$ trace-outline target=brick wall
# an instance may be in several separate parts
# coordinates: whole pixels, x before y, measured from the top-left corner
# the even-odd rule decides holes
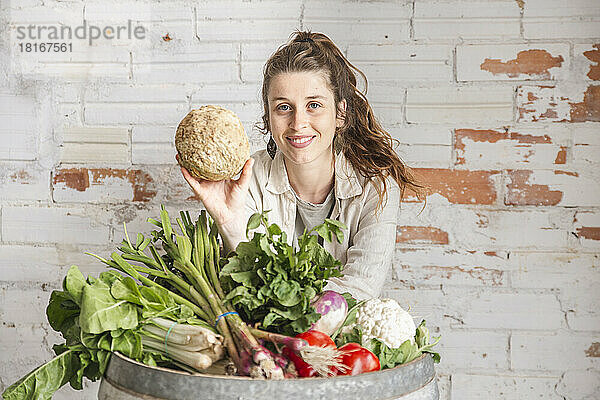
[[[384,293],[410,307],[414,316],[426,319],[434,335],[442,334],[439,380],[442,399],[591,399],[600,397],[600,321],[599,306],[600,262],[600,3],[593,0],[453,0],[339,1],[201,1],[145,2],[29,0],[3,2],[0,22],[0,322],[0,390],[53,355],[50,347],[61,339],[47,324],[44,311],[51,291],[58,287],[69,265],[76,264],[86,273],[97,273],[104,268],[82,252],[108,253],[123,238],[122,222],[132,231],[147,231],[146,216],[156,215],[162,202],[170,210],[200,210],[174,162],[173,134],[178,121],[191,109],[207,103],[220,104],[235,111],[245,123],[254,151],[266,145],[252,125],[260,118],[260,71],[268,55],[297,27],[326,32],[370,79],[368,97],[385,127],[400,141],[399,154],[431,188],[426,207],[409,196],[401,207],[394,267]],[[124,25],[128,19],[147,28],[144,40],[76,41],[72,53],[20,53],[14,26],[33,24],[81,25],[83,19],[94,25]],[[97,383],[78,393],[66,387],[56,396],[60,399],[95,399]]]

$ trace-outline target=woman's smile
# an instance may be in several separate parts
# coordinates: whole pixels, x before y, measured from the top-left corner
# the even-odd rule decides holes
[[[304,148],[310,145],[316,137],[317,136],[311,135],[313,136],[290,136],[286,137],[286,138],[292,147],[299,148]]]

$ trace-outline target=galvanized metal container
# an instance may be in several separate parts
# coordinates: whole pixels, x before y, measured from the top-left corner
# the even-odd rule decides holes
[[[144,400],[163,399],[175,400],[200,399],[233,400],[271,400],[278,399],[295,400],[318,399],[391,400],[395,399],[408,400],[437,400],[439,395],[433,360],[428,353],[409,363],[392,369],[352,376],[343,376],[327,378],[310,378],[279,380],[262,380],[231,376],[196,374],[192,374],[161,368],[150,367],[132,360],[117,353],[113,353],[98,392],[98,400]]]

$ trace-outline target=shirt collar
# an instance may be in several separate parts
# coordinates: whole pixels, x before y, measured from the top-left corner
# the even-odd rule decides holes
[[[363,190],[357,174],[349,161],[345,157],[341,151],[340,153],[335,155],[335,194],[336,198],[343,199],[350,198],[361,194]],[[277,151],[275,157],[271,162],[266,189],[275,194],[279,194],[292,190],[287,174],[283,156],[281,151]]]

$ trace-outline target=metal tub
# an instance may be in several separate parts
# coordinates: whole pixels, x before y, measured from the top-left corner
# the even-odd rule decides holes
[[[98,400],[148,400],[159,399],[180,400],[195,399],[238,400],[266,400],[283,399],[287,400],[326,399],[383,400],[437,400],[439,395],[433,360],[430,354],[425,354],[411,362],[395,368],[352,376],[343,376],[327,378],[311,378],[276,380],[263,380],[232,376],[197,374],[193,374],[162,368],[150,367],[114,352],[111,358],[98,392]]]

